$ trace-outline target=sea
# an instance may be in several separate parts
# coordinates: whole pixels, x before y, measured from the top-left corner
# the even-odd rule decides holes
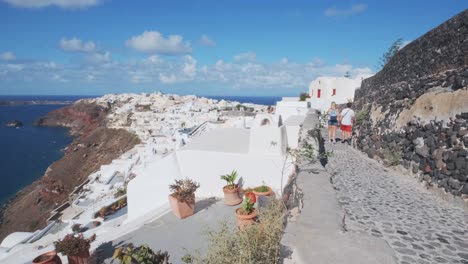
[[[8,106],[0,106],[0,179],[1,183],[0,194],[0,205],[6,202],[20,190],[42,176],[45,172],[49,165],[63,156],[63,149],[72,142],[73,138],[68,135],[68,131],[63,128],[37,127],[33,125],[34,121],[51,111],[65,106],[63,105],[10,105]],[[221,100],[237,101],[241,103],[251,103],[269,105],[273,105],[282,98],[281,97],[239,96],[204,96],[204,97]],[[11,101],[31,101],[36,100],[47,101],[75,101],[82,98],[89,98],[98,96],[4,96],[0,95],[0,101],[6,100]],[[24,124],[19,128],[6,127],[5,123],[14,120],[18,120]]]

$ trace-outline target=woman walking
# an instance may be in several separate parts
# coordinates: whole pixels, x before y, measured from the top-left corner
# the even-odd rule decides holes
[[[329,115],[328,124],[328,135],[330,142],[334,143],[336,138],[336,132],[338,124],[338,114],[339,112],[337,108],[336,110],[336,103],[334,102],[332,102],[330,107],[328,111],[327,112],[328,117]]]

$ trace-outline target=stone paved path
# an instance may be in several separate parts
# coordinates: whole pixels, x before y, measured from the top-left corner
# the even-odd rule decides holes
[[[349,230],[366,232],[374,236],[383,238],[394,250],[401,264],[424,263],[468,263],[468,213],[462,209],[441,200],[418,184],[415,179],[405,176],[384,167],[380,164],[347,145],[340,143],[333,144],[327,143],[326,150],[334,152],[326,168],[333,176],[333,185],[337,192],[338,199],[346,214],[346,225]]]

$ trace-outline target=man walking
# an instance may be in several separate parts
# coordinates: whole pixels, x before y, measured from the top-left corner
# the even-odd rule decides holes
[[[342,132],[342,143],[348,142],[348,144],[351,144],[351,135],[352,125],[354,124],[355,120],[355,112],[351,109],[352,103],[350,102],[346,104],[346,108],[341,111],[340,116],[340,128]]]

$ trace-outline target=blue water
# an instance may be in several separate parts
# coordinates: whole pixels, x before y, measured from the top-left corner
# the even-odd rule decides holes
[[[7,199],[26,186],[43,175],[49,165],[63,156],[62,149],[71,143],[72,139],[64,128],[55,128],[39,127],[33,126],[33,122],[53,110],[63,107],[65,105],[18,105],[16,106],[0,106],[0,169],[1,167],[0,179],[2,183],[0,190],[0,204],[3,204]],[[273,105],[282,98],[277,97],[234,96],[204,96],[206,97],[219,100],[223,99],[243,103],[251,103],[269,105]],[[5,96],[1,95],[0,100],[17,100],[21,101],[40,100],[63,101],[75,101],[81,98],[95,97],[93,96]],[[25,125],[17,129],[4,126],[6,122],[17,119]]]
[[[62,105],[19,105],[17,106],[0,106],[0,169],[1,167],[0,179],[2,183],[0,190],[0,204],[3,204],[10,197],[18,191],[43,175],[49,165],[63,156],[62,149],[66,146],[71,143],[72,139],[64,128],[50,128],[33,126],[33,122],[53,110],[64,106]],[[5,123],[15,119],[21,121],[24,125],[19,128],[6,127]],[[23,97],[17,100],[28,100]],[[6,98],[1,95],[0,100]]]

